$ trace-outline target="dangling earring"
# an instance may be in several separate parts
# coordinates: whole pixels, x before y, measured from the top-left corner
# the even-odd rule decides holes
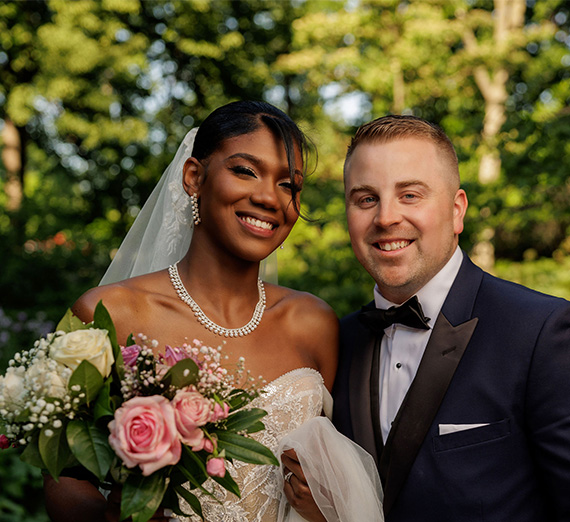
[[[190,198],[191,208],[193,221],[195,226],[197,226],[201,221],[200,214],[199,216],[198,198],[197,193],[193,193],[193,194]]]

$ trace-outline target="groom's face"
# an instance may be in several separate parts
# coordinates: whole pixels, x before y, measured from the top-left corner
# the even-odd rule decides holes
[[[416,293],[443,267],[453,254],[458,242],[458,234],[463,230],[463,219],[467,206],[465,191],[458,188],[452,169],[431,141],[411,137],[385,143],[363,143],[357,146],[345,165],[346,208],[349,232],[356,257],[375,280],[383,296],[392,302],[401,303]]]

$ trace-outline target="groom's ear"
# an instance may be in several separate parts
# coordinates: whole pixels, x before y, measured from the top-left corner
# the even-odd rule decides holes
[[[186,161],[183,168],[183,178],[182,180],[184,189],[189,195],[196,194],[200,195],[200,190],[205,177],[205,169],[202,163],[194,157],[189,157]]]

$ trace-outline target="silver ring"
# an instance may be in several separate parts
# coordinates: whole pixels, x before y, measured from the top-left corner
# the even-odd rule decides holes
[[[284,480],[290,484],[291,477],[293,476],[293,472],[291,471],[290,471],[284,476]]]

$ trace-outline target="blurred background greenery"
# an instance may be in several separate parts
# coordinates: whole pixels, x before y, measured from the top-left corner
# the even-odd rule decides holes
[[[240,0],[76,0],[5,1],[0,4],[0,253],[0,371],[14,351],[27,348],[33,340],[50,329],[79,294],[97,284],[119,243],[188,129],[199,124],[212,109],[235,99],[263,99],[282,107],[310,135],[318,150],[318,163],[303,192],[303,206],[314,221],[299,223],[279,254],[280,284],[313,292],[328,301],[341,316],[369,300],[372,282],[353,257],[345,225],[341,177],[343,156],[351,134],[360,123],[388,113],[414,114],[441,124],[457,147],[464,186],[468,192],[470,205],[461,244],[481,266],[498,275],[559,296],[570,297],[570,182],[566,173],[570,160],[570,5],[563,0]],[[40,476],[21,465],[10,450],[0,452],[0,521],[46,521],[42,507],[29,502],[39,486]]]

